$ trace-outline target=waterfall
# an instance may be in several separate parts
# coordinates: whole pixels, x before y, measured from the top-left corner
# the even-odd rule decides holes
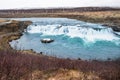
[[[98,27],[87,27],[75,25],[76,26],[69,26],[53,25],[40,25],[34,26],[36,25],[30,25],[27,29],[28,33],[39,33],[43,35],[54,35],[52,36],[57,35],[65,35],[71,37],[71,38],[78,37],[84,40],[89,41],[104,40],[109,41],[116,40],[120,40],[120,38],[116,35],[115,35],[113,30],[111,28],[101,27],[96,28]]]

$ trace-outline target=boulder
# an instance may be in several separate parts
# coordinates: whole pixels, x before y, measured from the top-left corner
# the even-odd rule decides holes
[[[49,43],[54,42],[54,40],[49,38],[48,38],[41,39],[41,42],[44,43]]]

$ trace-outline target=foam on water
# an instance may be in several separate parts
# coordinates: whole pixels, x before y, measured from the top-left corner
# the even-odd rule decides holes
[[[107,28],[102,26],[98,28],[92,27],[85,27],[78,25],[80,26],[76,25],[74,26],[70,26],[54,25],[35,25],[37,26],[33,25],[31,25],[27,28],[27,32],[30,33],[39,33],[43,35],[64,35],[68,36],[72,38],[77,37],[81,38],[85,41],[92,42],[102,40],[111,41],[115,41],[120,40],[120,38],[116,35],[115,35],[113,30],[111,28]]]

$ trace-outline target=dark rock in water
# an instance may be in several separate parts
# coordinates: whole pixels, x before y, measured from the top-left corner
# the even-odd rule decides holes
[[[102,26],[110,26],[107,24],[102,24]]]
[[[114,32],[115,35],[120,36],[120,33],[118,32]]]
[[[111,26],[114,31],[119,32],[120,32],[120,27],[115,26]]]
[[[48,38],[41,39],[41,42],[44,43],[49,43],[54,42],[54,40],[49,38]]]
[[[94,30],[99,31],[103,29],[104,28],[93,28]]]
[[[78,60],[81,60],[81,58],[78,58]]]
[[[40,54],[43,54],[43,52],[40,52]]]
[[[101,26],[106,26],[107,28],[107,26],[113,29],[113,31],[120,32],[120,26],[113,25],[109,24],[104,24]]]
[[[112,59],[110,58],[106,59],[109,61]]]
[[[34,25],[37,26],[37,24]]]
[[[61,28],[63,26],[61,25],[60,25],[56,28]]]

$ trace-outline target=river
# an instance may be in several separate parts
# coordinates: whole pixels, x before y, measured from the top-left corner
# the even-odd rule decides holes
[[[80,58],[86,60],[91,60],[95,59],[100,60],[114,59],[116,59],[120,57],[120,32],[115,32],[110,28],[106,26],[102,26],[101,24],[97,24],[89,23],[73,19],[63,18],[10,18],[16,20],[20,20],[24,21],[25,20],[29,20],[33,22],[23,33],[23,36],[19,37],[21,38],[17,40],[13,40],[10,44],[14,49],[23,50],[25,50],[32,49],[38,53],[43,52],[44,55],[57,56],[55,57],[66,58],[70,58],[75,59]],[[49,38],[54,39],[54,42],[46,44],[42,43],[41,42],[40,40],[45,38]]]

